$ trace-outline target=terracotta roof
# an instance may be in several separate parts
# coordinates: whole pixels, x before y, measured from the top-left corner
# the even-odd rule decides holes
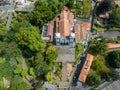
[[[68,7],[64,6],[61,13],[60,13],[56,19],[56,33],[61,33],[59,34],[63,37],[69,36],[70,34],[70,28],[72,27],[73,23],[73,13],[69,11],[67,10],[69,10]]]
[[[60,18],[61,19],[68,19],[68,12],[64,11],[62,13],[61,11]]]
[[[107,43],[108,49],[120,48],[120,44]]]
[[[76,25],[75,28],[75,38],[76,42],[82,41],[86,40],[86,36],[87,30],[89,30],[91,25],[90,22],[83,22],[81,23]]]
[[[56,19],[56,33],[59,32],[58,27],[60,19],[58,16]]]
[[[68,14],[68,19],[70,23],[70,27],[73,27],[73,13],[71,12],[69,13]]]
[[[53,33],[53,25],[52,24],[48,24],[48,27],[47,36],[51,36]]]
[[[62,34],[60,35],[64,37],[65,36],[69,36],[70,33],[69,22],[67,19],[62,19],[61,21],[60,19],[59,26],[59,33]]]
[[[71,63],[67,63],[67,72],[70,73],[73,71],[72,64]]]
[[[92,64],[92,63],[94,56],[90,54],[87,54],[86,60],[85,63],[82,68],[81,72],[79,76],[79,81],[84,82],[85,82],[89,71]]]

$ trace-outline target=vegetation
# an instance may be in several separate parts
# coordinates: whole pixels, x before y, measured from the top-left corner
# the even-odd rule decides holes
[[[120,78],[119,73],[112,68],[119,68],[120,64],[119,66],[120,58],[120,54],[119,56],[120,52],[119,51],[115,51],[107,53],[106,51],[107,51],[106,43],[109,41],[103,38],[99,39],[101,38],[99,36],[98,38],[92,39],[89,51],[88,52],[93,54],[94,55],[95,55],[94,61],[93,61],[90,72],[88,76],[87,81],[86,83],[91,86],[98,86],[102,80],[112,81],[116,80]]]
[[[90,53],[94,55],[106,55],[107,47],[105,41],[105,39],[98,40],[101,38],[94,38],[96,39],[92,39],[91,42],[89,52]]]
[[[85,0],[81,1],[77,1],[76,5],[74,6],[75,10],[75,15],[79,18],[89,18],[90,14],[91,6],[91,1],[89,0]]]
[[[100,83],[101,78],[100,75],[95,74],[97,73],[91,73],[93,74],[89,74],[87,78],[87,81],[86,81],[88,85],[93,86],[98,86]]]
[[[77,64],[78,60],[79,62],[80,56],[84,48],[83,47],[81,44],[76,44],[75,53],[75,61]]]
[[[48,72],[45,76],[46,80],[50,82],[51,81],[53,80],[53,77],[51,72]]]
[[[113,0],[104,0],[103,2],[99,4],[96,10],[96,15],[99,16],[99,14],[103,14],[109,11],[113,8],[114,8],[114,6],[113,2],[114,4]]]
[[[106,65],[104,58],[100,57],[97,57],[97,59],[93,61],[92,68],[91,66],[92,70],[96,71],[96,73],[100,75],[101,74],[107,72],[109,72],[109,69]]]
[[[120,51],[114,51],[109,53],[108,52],[107,60],[109,64],[109,66],[113,67],[114,68],[120,68]]]
[[[111,27],[118,27],[119,29],[120,25],[120,22],[119,24],[120,18],[120,8],[115,8],[117,9],[113,9],[111,14],[110,15],[109,19],[108,20],[108,25]]]

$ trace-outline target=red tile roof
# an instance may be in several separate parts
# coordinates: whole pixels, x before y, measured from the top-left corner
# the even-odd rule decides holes
[[[53,35],[53,25],[52,24],[48,24],[48,27],[47,36],[49,36]]]
[[[120,44],[107,43],[108,50],[109,49],[111,49],[120,48]]]
[[[69,7],[64,6],[61,13],[56,19],[56,32],[61,34],[62,37],[65,37],[70,35],[70,28],[72,27],[73,21],[73,13],[70,12],[68,8]]]
[[[58,16],[56,19],[56,33],[59,32],[58,27],[60,19]]]
[[[91,24],[90,22],[82,22],[81,24],[77,24],[75,27],[75,38],[76,42],[82,41],[86,40],[86,34],[88,29],[89,31]]]
[[[59,33],[62,34],[60,35],[64,37],[65,36],[69,36],[70,34],[69,21],[66,19],[62,19],[61,21],[60,19],[59,26]]]
[[[86,60],[85,63],[82,68],[81,72],[79,76],[79,81],[84,82],[85,82],[89,71],[92,64],[92,63],[94,56],[90,54],[87,54]]]

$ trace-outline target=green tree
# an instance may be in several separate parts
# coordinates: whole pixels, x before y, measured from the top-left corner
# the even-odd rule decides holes
[[[113,0],[104,0],[103,2],[98,5],[96,6],[98,6],[96,12],[97,15],[105,13],[109,11],[114,7],[113,2],[114,4]]]
[[[49,63],[50,63],[54,62],[58,55],[58,54],[54,46],[51,45],[47,48],[46,53],[45,60]]]
[[[10,61],[5,60],[1,65],[0,63],[0,77],[4,77],[10,79],[11,79],[14,71],[14,68],[12,67],[11,66],[9,62]]]
[[[18,64],[15,69],[14,72],[16,74],[20,74],[22,71],[22,64]]]
[[[33,12],[31,13],[31,17],[32,21],[31,19],[32,24],[33,24],[40,27],[40,28],[46,23],[52,19],[53,19],[54,15],[53,11],[52,11],[50,7],[49,9],[48,3],[46,1],[42,1],[41,0],[37,1],[37,3],[35,7]]]
[[[21,75],[23,76],[27,76],[28,74],[28,70],[22,70]]]
[[[108,20],[108,25],[112,27],[120,27],[120,8],[115,8],[117,9],[113,9],[111,14],[110,15],[109,19]]]
[[[11,81],[11,85],[9,89],[7,90],[30,90],[30,87],[22,80],[24,79],[19,76],[15,76]]]
[[[36,75],[37,77],[41,75],[41,74],[45,74],[48,70],[48,66],[46,62],[45,60],[44,62],[44,59],[43,54],[39,53],[37,53],[34,60],[33,61],[33,67],[34,67],[36,71]]]
[[[114,51],[109,53],[108,52],[107,60],[109,65],[114,68],[120,68],[120,51]]]
[[[51,72],[48,72],[45,76],[46,80],[50,82],[51,81],[53,80],[53,77]]]
[[[100,83],[101,77],[95,73],[90,74],[88,75],[86,83],[91,86],[98,86]]]
[[[11,43],[5,42],[0,42],[0,56],[1,56],[9,60],[10,60],[10,58],[18,56],[21,56],[21,52],[16,43],[14,42],[9,42]],[[11,55],[11,53],[12,53],[12,54]]]
[[[16,34],[15,33],[16,39],[16,40],[21,47],[23,49],[28,48],[28,50],[31,50],[33,52],[43,52],[45,44],[43,40],[42,41],[41,37],[39,33],[39,29],[33,26],[28,27],[22,28],[22,26]]]
[[[106,66],[105,61],[104,59],[97,59],[93,61],[92,66],[91,68],[99,74],[101,74],[105,72],[109,72],[109,68]]]
[[[102,55],[106,55],[107,47],[104,39],[98,40],[97,41],[97,37],[96,39],[92,39],[89,50],[89,54],[90,53],[94,55],[99,55],[97,54]]]
[[[5,41],[7,38],[8,31],[5,25],[1,24],[0,25],[0,41]]]

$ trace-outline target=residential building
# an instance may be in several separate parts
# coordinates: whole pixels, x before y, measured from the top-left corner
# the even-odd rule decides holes
[[[49,24],[44,25],[42,29],[42,36],[43,40],[48,41],[53,41],[53,24],[51,23],[47,23]]]
[[[64,6],[63,9],[62,9],[60,14],[56,17],[55,22],[55,30],[56,28],[55,33],[55,45],[70,45],[74,43],[74,41],[75,35],[73,30],[74,26],[74,16],[72,12],[69,12],[71,11],[67,8],[69,7]]]
[[[91,24],[90,22],[81,22],[80,24],[76,24],[75,27],[75,41],[77,42],[81,42],[86,40],[87,38],[87,31],[90,30]]]
[[[85,82],[89,71],[93,61],[94,56],[90,54],[87,54],[85,63],[84,64],[80,73],[78,80],[83,83]]]
[[[107,44],[108,49],[111,49],[120,48],[120,44],[108,43]]]

